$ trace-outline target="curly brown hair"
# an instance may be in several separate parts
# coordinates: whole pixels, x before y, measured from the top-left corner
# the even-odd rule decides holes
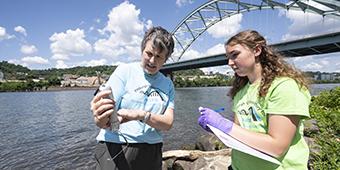
[[[267,45],[266,41],[263,36],[256,31],[252,30],[247,30],[239,33],[230,38],[225,44],[225,46],[239,44],[249,48],[250,49],[254,49],[259,46],[261,49],[261,54],[256,58],[256,62],[260,62],[262,69],[262,74],[261,72],[262,77],[260,85],[259,96],[261,97],[265,97],[273,81],[277,77],[288,77],[294,79],[298,84],[301,89],[303,87],[308,88],[309,82],[305,77],[302,72],[297,69],[293,66],[289,64],[284,60],[282,55]],[[239,76],[235,73],[235,77],[233,81],[231,90],[228,92],[232,99],[249,81],[248,77],[246,76],[243,77]]]

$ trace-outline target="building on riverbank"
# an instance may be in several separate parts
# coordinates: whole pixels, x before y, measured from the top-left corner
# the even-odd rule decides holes
[[[4,75],[2,71],[0,69],[0,81],[1,83],[4,79]]]
[[[65,74],[63,77],[63,81],[62,79],[61,83],[60,87],[91,87],[98,86],[103,82],[105,82],[105,79],[101,77],[95,76],[88,77],[86,76],[80,76],[68,74]]]
[[[336,75],[331,73],[322,73],[318,72],[320,73],[314,75],[314,80],[335,80],[336,79]]]

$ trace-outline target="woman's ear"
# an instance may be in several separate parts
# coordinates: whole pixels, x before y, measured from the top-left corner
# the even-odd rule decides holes
[[[261,45],[256,45],[255,50],[254,48],[254,53],[255,57],[259,56],[262,52],[262,48]]]

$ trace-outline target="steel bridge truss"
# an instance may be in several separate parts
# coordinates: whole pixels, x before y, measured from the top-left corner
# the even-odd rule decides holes
[[[175,62],[180,60],[182,56],[195,40],[208,29],[215,24],[221,21],[226,18],[240,13],[247,12],[255,10],[270,9],[274,9],[297,10],[305,12],[310,12],[318,14],[324,17],[332,17],[340,19],[340,0],[210,0],[193,11],[184,19],[177,26],[172,33],[174,38],[177,43],[177,48],[179,47],[180,51],[178,56],[173,56],[172,59]]]

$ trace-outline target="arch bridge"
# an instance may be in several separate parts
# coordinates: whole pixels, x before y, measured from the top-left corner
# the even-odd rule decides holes
[[[335,18],[340,19],[340,0],[210,0],[199,7],[193,11],[178,24],[172,33],[177,45],[179,46],[180,51],[178,56],[174,56],[170,59],[172,59],[174,63],[180,61],[182,57],[185,52],[192,44],[196,39],[212,26],[217,23],[227,18],[241,13],[253,11],[257,10],[272,9],[297,10],[305,12],[311,12],[320,15],[324,17],[331,17]]]

